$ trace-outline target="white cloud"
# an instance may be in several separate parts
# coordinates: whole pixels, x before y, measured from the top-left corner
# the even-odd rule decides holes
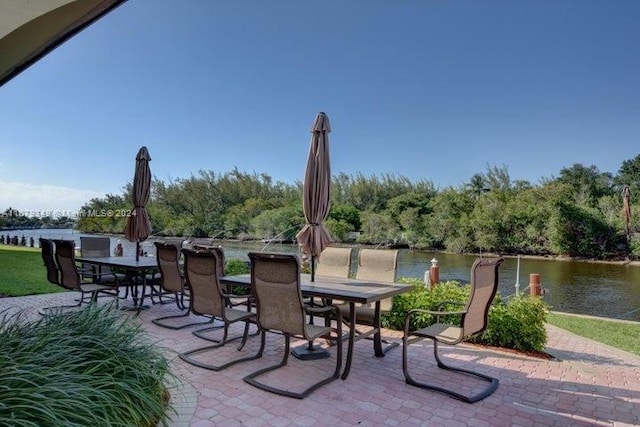
[[[79,211],[80,207],[93,198],[100,197],[104,197],[104,194],[93,191],[62,187],[47,185],[37,185],[20,182],[12,182],[0,180],[0,213],[9,208],[13,208],[25,214],[35,216],[45,215],[56,216],[72,216]]]

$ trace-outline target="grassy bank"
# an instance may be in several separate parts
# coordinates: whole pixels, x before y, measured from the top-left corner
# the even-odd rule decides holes
[[[576,334],[613,347],[627,351],[640,356],[640,323],[634,322],[627,322],[580,316],[555,312],[550,312],[547,319],[548,323]]]
[[[42,261],[40,250],[36,248],[0,245],[0,295],[13,296],[20,296],[65,291],[60,287],[56,286],[48,282],[46,278],[46,271]]]

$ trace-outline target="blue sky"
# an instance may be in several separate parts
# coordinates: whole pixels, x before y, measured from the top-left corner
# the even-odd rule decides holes
[[[334,131],[330,134],[332,174],[394,175],[433,182],[438,188],[463,185],[473,174],[486,171],[488,165],[507,166],[512,179],[524,179],[536,184],[573,164],[596,165],[601,171],[616,173],[622,162],[640,153],[640,2],[632,0],[483,1],[335,0],[322,1],[276,0],[211,1],[130,0],[0,88],[0,211],[10,206],[23,210],[76,210],[91,197],[117,194],[132,180],[135,154],[142,144],[149,148],[153,176],[162,180],[186,178],[202,169],[222,173],[232,170],[270,174],[274,180],[292,183],[303,178],[311,127],[317,112],[326,111]]]

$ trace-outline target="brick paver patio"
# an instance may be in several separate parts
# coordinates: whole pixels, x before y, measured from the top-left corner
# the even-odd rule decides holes
[[[548,335],[547,352],[556,358],[549,360],[516,354],[511,352],[462,344],[454,348],[442,347],[442,353],[452,363],[481,371],[500,379],[499,389],[485,400],[474,404],[467,404],[443,395],[404,384],[401,364],[402,348],[393,349],[383,358],[375,358],[371,341],[363,340],[356,343],[351,373],[347,380],[337,380],[316,391],[303,401],[264,392],[245,383],[242,376],[279,360],[282,337],[269,333],[267,350],[263,358],[233,366],[221,372],[209,371],[187,364],[177,357],[177,352],[207,344],[190,333],[195,327],[178,330],[163,329],[151,323],[149,319],[178,312],[174,304],[155,304],[136,317],[125,311],[136,322],[141,322],[147,332],[165,349],[175,376],[171,381],[172,403],[177,413],[172,415],[171,426],[411,426],[640,426],[640,357],[585,339],[551,326],[547,327]],[[331,371],[333,360],[301,361],[291,357],[289,366],[265,377],[265,381],[298,389],[307,382]],[[430,342],[411,345],[411,372],[454,387],[469,388],[472,380],[438,369],[434,362]],[[22,309],[36,317],[38,307],[69,302],[76,294],[66,293],[13,298],[0,298],[0,310]],[[240,355],[232,343],[214,353],[202,355],[207,360],[224,360]],[[259,340],[253,337],[242,353],[256,350]],[[401,334],[396,331],[387,331],[387,336],[398,339]],[[240,333],[240,326],[232,328],[232,333]],[[306,345],[299,341],[292,345]]]

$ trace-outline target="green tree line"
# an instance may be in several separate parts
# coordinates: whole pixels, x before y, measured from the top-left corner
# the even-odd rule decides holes
[[[601,171],[595,166],[576,164],[561,169],[557,177],[543,178],[538,184],[511,179],[506,166],[487,165],[486,171],[475,174],[465,183],[457,187],[436,188],[430,180],[411,181],[407,177],[392,175],[373,176],[337,174],[332,179],[331,211],[325,224],[336,241],[378,245],[386,244],[463,253],[479,251],[518,254],[559,255],[600,259],[640,255],[640,236],[637,219],[632,215],[628,235],[623,214],[622,190],[627,185],[631,193],[631,213],[640,209],[640,155],[622,163],[616,175]],[[155,235],[205,237],[236,239],[293,239],[304,223],[301,198],[302,183],[275,182],[267,173],[244,173],[236,169],[228,172],[199,171],[196,175],[165,181],[153,179],[151,199],[147,206]],[[122,233],[127,219],[122,215],[105,215],[104,212],[125,212],[132,204],[130,183],[120,195],[110,195],[90,200],[81,210],[94,214],[77,217],[76,228],[83,232]]]

